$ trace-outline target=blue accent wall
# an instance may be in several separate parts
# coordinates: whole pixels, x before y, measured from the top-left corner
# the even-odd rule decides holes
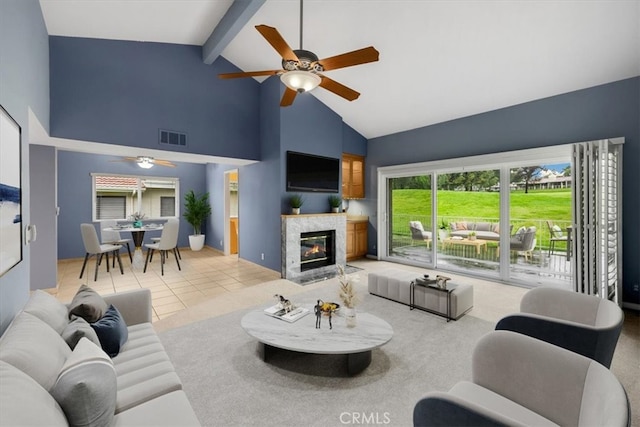
[[[85,252],[80,232],[80,223],[92,223],[92,184],[91,173],[107,173],[142,176],[177,177],[180,181],[180,229],[178,243],[179,247],[189,247],[188,235],[193,233],[192,228],[182,216],[184,212],[184,194],[192,189],[197,193],[207,192],[206,179],[206,165],[175,162],[176,168],[169,168],[157,166],[150,169],[142,169],[132,162],[110,162],[121,158],[114,156],[98,155],[74,152],[60,151],[58,155],[58,204],[60,208],[60,213],[58,219],[58,255],[60,259],[84,257]],[[202,231],[206,233],[209,222]],[[157,231],[152,237],[160,237]],[[145,243],[149,243],[149,239],[145,235]],[[94,223],[98,232],[99,224]]]
[[[31,221],[30,210],[39,208],[30,204],[29,149],[29,136],[28,109],[32,110],[46,130],[49,125],[49,58],[48,37],[39,2],[35,0],[1,0],[0,5],[0,103],[22,127],[21,163],[22,209],[22,221],[23,227]],[[31,257],[29,246],[23,246],[23,261],[0,277],[0,334],[5,330],[14,316],[22,307],[28,298],[30,287],[30,269]]]
[[[50,40],[51,60],[51,136],[79,140],[255,160],[259,160],[259,144],[258,108],[259,84],[253,79],[223,80],[217,77],[219,73],[240,71],[221,56],[211,65],[202,63],[202,48],[198,46],[51,36]],[[184,148],[159,144],[159,129],[183,132],[188,134],[188,146]]]
[[[368,145],[367,170],[367,198],[377,199],[376,167],[486,154],[617,137],[625,137],[623,155],[623,301],[640,304],[640,292],[633,287],[640,283],[640,264],[637,257],[640,252],[640,222],[637,215],[640,210],[640,193],[638,186],[640,179],[640,77],[637,77],[506,108],[370,140]]]
[[[260,135],[259,144],[261,155],[261,162],[239,168],[239,219],[240,223],[239,244],[239,257],[276,271],[281,271],[281,188],[285,184],[281,183],[280,135],[281,129],[279,99],[281,82],[276,78],[269,78],[261,84],[259,101],[260,109]],[[260,258],[264,252],[265,260]]]

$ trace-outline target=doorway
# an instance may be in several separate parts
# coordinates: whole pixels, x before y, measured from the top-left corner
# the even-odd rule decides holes
[[[237,169],[225,171],[224,188],[225,223],[224,250],[224,255],[237,254],[239,250],[239,235],[238,198],[238,190],[239,186],[238,173]]]

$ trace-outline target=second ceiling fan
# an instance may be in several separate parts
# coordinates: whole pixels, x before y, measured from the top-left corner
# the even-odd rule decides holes
[[[319,59],[313,52],[302,49],[302,31],[303,1],[300,0],[300,49],[292,50],[277,30],[266,25],[259,25],[255,27],[260,33],[282,57],[282,69],[274,70],[229,73],[219,74],[220,78],[226,79],[235,78],[280,75],[281,80],[286,86],[280,105],[284,107],[292,104],[297,94],[310,91],[319,86],[350,101],[357,99],[360,93],[322,74],[322,72],[378,61],[380,53],[372,46],[323,59]]]

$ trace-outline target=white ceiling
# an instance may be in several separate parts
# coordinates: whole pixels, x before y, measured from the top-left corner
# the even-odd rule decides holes
[[[540,0],[501,1],[355,0],[305,0],[304,5],[304,48],[323,58],[372,45],[381,53],[379,62],[327,72],[328,76],[360,92],[360,99],[350,102],[320,88],[311,93],[367,138],[378,137],[640,75],[640,0]],[[232,0],[40,0],[49,35],[55,35],[202,45],[231,5]],[[253,27],[259,23],[276,27],[293,49],[299,48],[299,0],[267,0],[221,54],[244,71],[280,69],[280,57]]]

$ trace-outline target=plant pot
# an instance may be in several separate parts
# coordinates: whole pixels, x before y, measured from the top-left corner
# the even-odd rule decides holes
[[[473,236],[469,236],[468,238],[470,241],[474,241],[476,240],[476,236],[474,234]]]
[[[439,230],[438,233],[439,239],[440,241],[444,241],[448,237],[448,233],[447,230]]]
[[[204,234],[201,234],[197,235],[189,235],[189,241],[190,247],[192,251],[199,251],[203,248],[205,240],[205,236]]]
[[[332,213],[339,213],[339,207],[332,207],[331,210]]]
[[[296,215],[300,214],[300,208],[292,208],[292,214]]]

